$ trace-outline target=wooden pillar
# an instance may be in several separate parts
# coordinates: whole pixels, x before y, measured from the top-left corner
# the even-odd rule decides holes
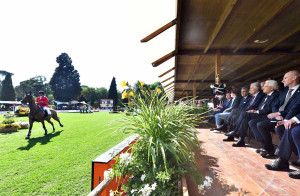
[[[218,50],[216,55],[215,64],[215,79],[218,75],[220,78],[221,64],[221,59],[220,50]]]
[[[197,86],[196,81],[194,81],[193,86],[193,93],[194,105],[196,105],[196,95],[197,97],[196,93],[196,89],[197,91],[196,86]]]

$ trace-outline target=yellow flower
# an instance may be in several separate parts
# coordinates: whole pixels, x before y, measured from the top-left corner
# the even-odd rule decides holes
[[[126,90],[125,90],[122,95],[122,99],[128,98],[128,94]]]
[[[160,93],[162,93],[161,89],[157,88],[157,92]]]
[[[130,96],[134,96],[134,93],[132,92],[129,93]]]
[[[127,85],[125,81],[122,81],[121,85],[119,86],[123,87],[126,87]]]
[[[140,82],[140,84],[143,88],[144,83],[145,82]]]

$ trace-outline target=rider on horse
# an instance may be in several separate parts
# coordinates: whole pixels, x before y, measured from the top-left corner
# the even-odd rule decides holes
[[[49,108],[50,107],[46,104],[50,101],[49,100],[45,95],[44,97],[44,93],[43,91],[39,91],[39,97],[37,97],[36,101],[39,107],[40,106],[42,108],[45,113],[45,119],[49,118],[50,114],[51,114]]]

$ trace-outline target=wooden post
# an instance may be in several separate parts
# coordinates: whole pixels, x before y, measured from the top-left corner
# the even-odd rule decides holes
[[[220,78],[221,64],[221,59],[220,50],[218,50],[216,54],[215,65],[215,79],[218,75]]]
[[[193,86],[193,96],[194,102],[193,100],[194,104],[195,106],[196,104],[196,95],[197,97],[196,92],[196,85],[197,87],[196,81],[194,81]]]

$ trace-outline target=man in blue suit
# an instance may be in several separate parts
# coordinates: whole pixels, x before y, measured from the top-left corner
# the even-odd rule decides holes
[[[223,104],[224,105],[220,105],[216,108],[214,108],[214,112],[211,115],[208,120],[209,123],[211,123],[215,117],[215,116],[217,113],[221,113],[225,110],[230,107],[232,102],[231,93],[226,93],[226,99]]]
[[[300,155],[300,98],[298,101],[292,108],[285,118],[284,121],[278,121],[277,126],[282,126],[285,130],[279,145],[275,153],[275,154],[279,156],[272,164],[266,164],[265,167],[270,170],[274,170],[279,171],[289,170],[289,161],[292,151],[296,154]],[[300,170],[296,170],[298,171],[289,172],[289,174],[288,174],[291,178],[300,179]],[[297,166],[300,166],[300,162],[299,159],[297,163],[292,163]]]
[[[256,127],[263,139],[262,144],[263,142],[264,149],[265,151],[259,153],[264,157],[267,158],[274,156],[274,147],[272,143],[272,138],[270,132],[272,130],[275,128],[276,123],[270,122],[273,121],[283,121],[287,114],[298,100],[300,99],[299,72],[294,70],[295,71],[290,71],[285,74],[283,80],[284,85],[286,88],[281,92],[277,101],[273,106],[272,109],[272,113],[271,113],[267,116],[268,118],[267,120],[263,120],[259,122],[257,122]]]
[[[224,141],[234,141],[234,139],[233,137],[237,134],[239,130],[239,126],[240,122],[242,119],[242,114],[246,111],[257,110],[260,104],[262,99],[264,96],[263,92],[260,91],[261,87],[259,83],[257,82],[255,82],[250,85],[250,92],[252,95],[252,97],[249,104],[248,105],[245,110],[238,110],[234,111],[238,117],[238,118],[234,124],[237,125],[233,131],[225,135],[229,137],[228,138],[223,140]],[[240,146],[244,146],[243,141],[243,139],[239,142]]]
[[[240,102],[241,97],[237,95],[238,91],[236,89],[232,89],[234,90],[231,90],[232,103],[231,103],[230,107],[225,110],[221,113],[216,114],[215,117],[216,126],[216,130],[221,127],[221,120],[224,119],[230,114],[231,110],[238,107]]]
[[[241,147],[245,146],[244,138],[245,138],[249,125],[248,126],[249,121],[256,119],[267,119],[267,114],[271,113],[272,111],[272,104],[277,101],[277,100],[279,93],[274,89],[276,89],[278,85],[276,81],[274,80],[267,80],[264,85],[263,91],[265,95],[257,109],[247,110],[248,111],[242,113],[237,121],[237,125],[235,130],[234,130],[239,136],[238,142],[232,145],[234,147]]]

